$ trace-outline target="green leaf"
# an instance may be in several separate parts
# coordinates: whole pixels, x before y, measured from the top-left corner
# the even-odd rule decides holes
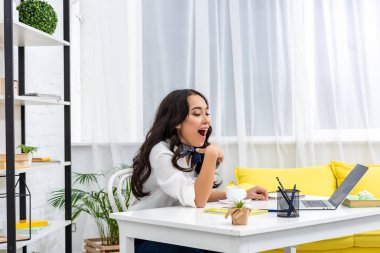
[[[238,200],[240,201],[235,201],[233,202],[233,206],[236,208],[243,208],[245,204],[244,200]]]
[[[49,34],[53,34],[56,28],[58,22],[57,15],[53,7],[48,3],[44,1],[40,0],[25,0],[20,3],[16,8],[19,12],[19,21],[40,30]]]
[[[24,144],[21,144],[16,147],[20,149],[22,153],[33,153],[37,151],[38,149],[38,147],[30,146],[28,146]]]
[[[73,173],[74,179],[73,183],[74,185],[78,183],[79,184],[89,186],[87,185],[91,185],[91,183],[95,183],[98,184],[97,178],[100,176],[104,176],[104,174],[90,173]]]

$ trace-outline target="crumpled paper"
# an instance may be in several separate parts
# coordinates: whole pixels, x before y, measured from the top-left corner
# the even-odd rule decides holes
[[[231,216],[233,225],[245,225],[248,223],[248,219],[251,211],[251,209],[244,207],[242,208],[229,208],[226,214],[225,213],[225,218],[227,218],[230,216]]]

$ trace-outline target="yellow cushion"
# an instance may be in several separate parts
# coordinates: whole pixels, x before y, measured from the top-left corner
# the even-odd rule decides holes
[[[292,188],[295,182],[303,194],[331,196],[336,189],[338,183],[339,186],[354,166],[347,164],[333,161],[331,167],[328,165],[309,167],[284,169],[256,168],[235,168],[235,174],[238,185],[248,189],[256,185],[262,186],[271,191],[275,191],[278,185],[276,178],[278,176],[286,188]],[[333,253],[351,253],[349,252],[365,253],[380,252],[376,247],[380,247],[380,230],[353,235],[299,245],[297,247],[297,253],[309,253],[320,252]],[[368,174],[372,175],[371,182],[380,177],[380,169],[376,171],[371,171],[380,167],[379,165],[371,166],[369,170],[361,181],[365,180]],[[368,187],[364,188],[377,196],[377,191]],[[283,252],[278,249],[273,251],[268,251],[268,253]],[[354,245],[362,248],[353,248]],[[352,194],[356,194],[354,191]]]
[[[348,236],[340,237],[337,238],[324,240],[311,243],[304,244],[296,246],[297,250],[297,252],[300,250],[308,251],[313,250],[327,250],[340,249],[344,249],[349,248],[354,246],[354,240],[352,235]]]
[[[379,185],[380,173],[380,165],[365,165],[369,167],[369,169],[363,177],[353,189],[350,194],[356,194],[362,190],[366,190],[368,191],[378,198],[380,198],[380,189]],[[336,161],[332,161],[331,165],[332,165],[333,170],[337,179],[338,186],[340,185],[353,168],[355,164],[348,164],[341,162]]]
[[[259,185],[265,188],[269,191],[276,191],[278,184],[275,176],[279,177],[285,188],[293,188],[293,184],[297,184],[297,188],[304,194],[324,196],[329,196],[333,194],[336,189],[336,180],[329,164],[326,165],[309,167],[299,168],[278,169],[266,168],[241,168],[239,167],[235,168],[235,174],[237,182],[240,186],[242,184]]]
[[[297,248],[297,253],[379,253],[379,248],[371,247],[373,248],[359,248],[353,247],[351,248],[339,249],[322,251],[314,250],[308,251],[298,250]],[[264,251],[260,253],[284,253],[284,250],[282,249],[278,249],[276,250]]]
[[[372,231],[354,235],[354,243],[355,247],[379,247],[379,253],[380,251],[380,230],[374,230],[376,231]]]

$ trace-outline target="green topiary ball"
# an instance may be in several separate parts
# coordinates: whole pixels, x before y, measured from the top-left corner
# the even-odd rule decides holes
[[[25,0],[18,5],[16,9],[19,11],[19,21],[23,23],[45,32],[49,34],[53,34],[56,28],[58,20],[56,13],[52,6],[48,3],[44,1],[40,0]]]

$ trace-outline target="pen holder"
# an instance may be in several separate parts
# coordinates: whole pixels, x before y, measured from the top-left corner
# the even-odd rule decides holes
[[[280,217],[290,218],[295,217],[299,217],[299,195],[300,191],[296,189],[285,189],[281,191],[279,189],[277,192],[277,216]]]

